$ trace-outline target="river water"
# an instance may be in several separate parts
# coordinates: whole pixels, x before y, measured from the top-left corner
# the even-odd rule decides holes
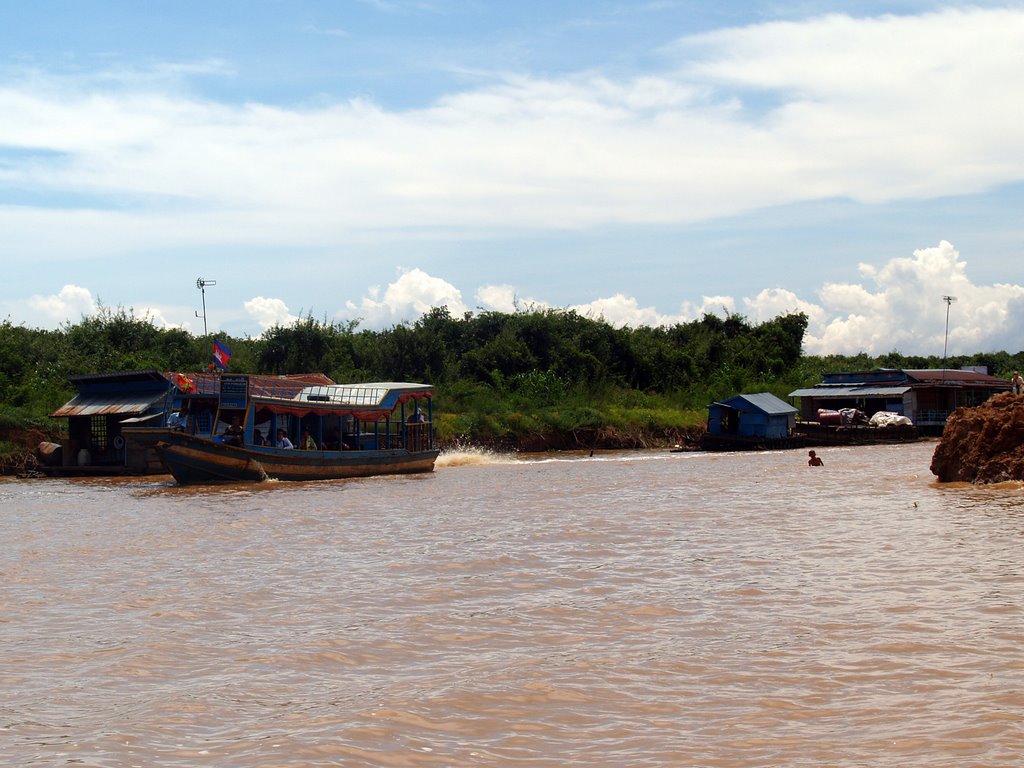
[[[433,475],[312,483],[179,488],[168,478],[0,481],[0,766],[263,766],[1021,766],[1024,741],[1024,489],[1017,484],[988,488],[935,485],[927,468],[934,443],[821,450],[826,466],[808,469],[803,451],[728,454],[650,452],[515,458],[477,453],[443,454]]]

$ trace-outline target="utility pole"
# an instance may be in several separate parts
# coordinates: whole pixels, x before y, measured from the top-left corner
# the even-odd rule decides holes
[[[945,295],[941,298],[947,304],[946,315],[943,360],[943,381],[945,381],[945,373],[947,365],[946,361],[947,355],[948,334],[949,318],[950,305],[957,300],[955,296]]]
[[[217,285],[215,280],[206,280],[200,276],[196,282],[197,288],[201,289],[203,310],[201,317],[197,310],[195,314],[197,318],[202,317],[204,324],[204,336],[208,335],[205,299],[205,287]]]

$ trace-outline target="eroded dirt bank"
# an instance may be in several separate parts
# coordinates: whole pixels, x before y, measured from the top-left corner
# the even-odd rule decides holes
[[[1011,481],[1024,481],[1024,395],[1001,393],[978,407],[958,409],[949,417],[942,438],[933,455],[930,470],[943,482],[965,482],[983,484]]]

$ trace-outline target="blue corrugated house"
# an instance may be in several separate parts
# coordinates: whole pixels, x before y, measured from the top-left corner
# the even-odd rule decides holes
[[[769,392],[750,394],[738,394],[726,400],[709,404],[707,430],[702,445],[706,450],[722,450],[757,449],[794,446],[792,435],[798,410]]]
[[[169,389],[168,375],[154,369],[135,371],[70,376],[68,380],[78,390],[75,397],[50,415],[55,418],[68,418],[68,438],[63,440],[60,465],[47,464],[41,468],[49,474],[105,474],[150,473],[164,471],[154,451],[127,440],[122,434],[122,422],[162,413],[165,407]]]

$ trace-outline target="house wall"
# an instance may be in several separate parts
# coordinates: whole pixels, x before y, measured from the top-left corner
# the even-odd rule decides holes
[[[744,436],[763,437],[767,435],[768,420],[767,415],[761,412],[741,412],[739,422],[739,435]]]
[[[722,434],[730,432],[730,419],[734,419],[737,414],[735,410],[715,405],[709,407],[707,431],[712,434]]]
[[[788,437],[795,424],[795,414],[774,414],[770,415],[762,412],[741,412],[740,417],[740,423],[739,434],[744,436],[757,437],[763,437],[774,439]]]

